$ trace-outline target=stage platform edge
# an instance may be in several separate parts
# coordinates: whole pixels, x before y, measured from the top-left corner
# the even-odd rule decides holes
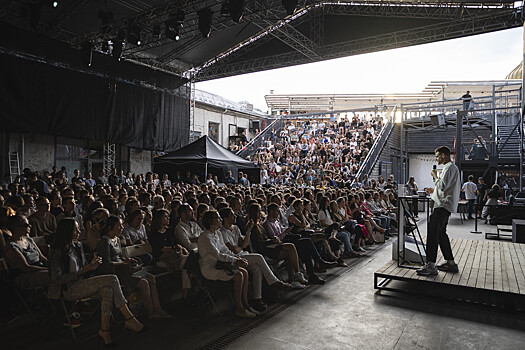
[[[396,260],[390,261],[374,273],[374,289],[378,290],[378,295],[382,291],[402,292],[441,297],[458,301],[480,303],[484,305],[508,308],[519,311],[525,311],[525,244],[518,244],[510,242],[487,240],[472,240],[452,238],[451,243],[455,259],[460,269],[459,273],[452,273],[440,271],[437,276],[417,276],[416,269],[419,265],[413,264],[413,268],[399,267]],[[391,285],[392,281],[407,282],[402,285]],[[440,255],[438,265],[444,261]]]

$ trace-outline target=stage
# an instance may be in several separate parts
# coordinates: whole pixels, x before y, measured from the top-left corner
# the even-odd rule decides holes
[[[424,294],[443,297],[450,299],[480,303],[486,305],[524,310],[525,300],[525,244],[517,244],[509,242],[486,240],[475,240],[452,238],[451,243],[455,258],[461,272],[455,274],[440,271],[437,276],[418,276],[416,272],[417,265],[413,264],[414,268],[398,267],[398,263],[395,259],[390,261],[374,273],[374,288],[378,290]],[[440,255],[438,265],[444,261]],[[403,283],[391,283],[398,280]]]

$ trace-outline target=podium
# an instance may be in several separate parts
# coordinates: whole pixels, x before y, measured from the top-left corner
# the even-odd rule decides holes
[[[411,265],[405,263],[421,263],[423,266],[426,262],[426,246],[423,242],[420,230],[417,222],[411,213],[410,209],[414,200],[422,201],[426,203],[427,230],[430,213],[430,202],[431,200],[429,196],[420,196],[416,195],[412,196],[398,196],[398,236],[397,241],[393,245],[393,259],[398,261],[396,266],[414,269],[418,267]]]

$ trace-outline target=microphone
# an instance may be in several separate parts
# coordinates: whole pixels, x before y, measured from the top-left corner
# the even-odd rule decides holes
[[[437,165],[434,164],[433,167],[433,171],[437,170]]]

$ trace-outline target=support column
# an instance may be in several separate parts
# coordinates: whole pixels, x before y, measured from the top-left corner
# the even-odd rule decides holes
[[[523,189],[523,114],[525,111],[525,73],[524,75],[525,69],[525,23],[523,23],[523,30],[524,28],[523,37],[523,59],[521,62],[521,101],[520,122],[519,120],[520,126],[520,184],[520,193]]]

